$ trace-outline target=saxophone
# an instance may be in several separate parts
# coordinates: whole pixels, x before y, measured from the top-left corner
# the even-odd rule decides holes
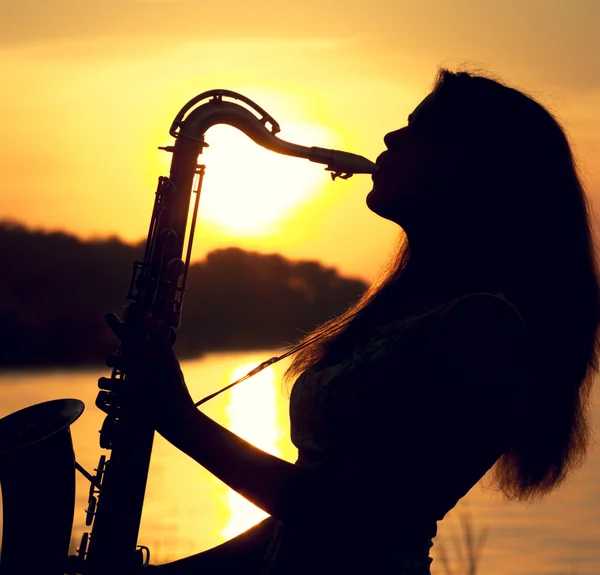
[[[75,463],[69,428],[84,409],[79,400],[60,400],[30,407],[0,420],[0,481],[5,499],[13,503],[4,506],[4,525],[0,575],[35,572],[43,575],[68,574],[72,575],[129,574],[149,563],[149,549],[137,543],[153,441],[154,430],[141,420],[127,395],[127,374],[114,368],[108,385],[99,391],[95,405],[106,414],[100,433],[100,447],[111,453],[101,456],[93,475]],[[206,131],[215,124],[228,124],[242,131],[258,144],[272,151],[324,164],[333,177],[347,178],[356,173],[374,173],[376,165],[362,156],[342,151],[297,145],[278,138],[279,124],[251,100],[235,92],[220,89],[205,92],[190,100],[175,117],[169,133],[175,140],[174,145],[159,148],[172,154],[170,176],[159,178],[143,259],[134,261],[127,297],[130,301],[123,316],[141,311],[149,312],[171,336],[179,326],[205,167],[197,161],[206,144],[204,138]],[[52,498],[57,501],[42,537],[54,536],[41,548],[36,539],[36,551],[32,554],[22,523],[17,516],[31,495],[12,486],[25,485],[25,477],[35,477],[34,467],[59,452],[60,462],[53,458],[53,469],[60,465],[66,478],[51,487],[63,494]],[[74,476],[76,468],[91,482],[85,524],[92,528],[83,535],[76,555],[67,556],[73,518]],[[50,436],[59,446],[50,448]],[[26,428],[27,441],[23,440],[21,430]],[[187,224],[192,201],[191,222]],[[127,355],[122,345],[118,352]],[[44,414],[52,412],[52,421]]]

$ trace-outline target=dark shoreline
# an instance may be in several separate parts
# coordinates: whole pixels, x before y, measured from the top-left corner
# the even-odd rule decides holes
[[[62,232],[50,233],[30,230],[16,223],[0,223],[0,372],[9,369],[95,368],[104,365],[104,358],[118,348],[115,337],[105,324],[104,315],[110,311],[121,313],[127,303],[124,296],[133,261],[143,256],[143,246],[126,244],[115,238],[98,241],[86,241]],[[209,252],[204,260],[190,264],[181,325],[177,331],[176,352],[181,359],[197,357],[204,353],[256,349],[287,349],[289,342],[295,342],[319,324],[342,313],[362,296],[367,286],[362,280],[340,276],[335,268],[325,266],[317,261],[291,261],[278,254],[263,254],[232,247]]]

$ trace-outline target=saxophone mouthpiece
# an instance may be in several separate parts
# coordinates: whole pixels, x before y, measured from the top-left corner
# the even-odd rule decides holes
[[[373,174],[378,168],[375,163],[360,155],[343,151],[316,147],[312,147],[309,160],[313,162],[325,164],[327,170],[332,172],[332,179],[339,177],[343,179],[347,179],[355,174]]]

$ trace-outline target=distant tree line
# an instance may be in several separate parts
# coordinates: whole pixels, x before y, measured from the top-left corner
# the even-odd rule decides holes
[[[17,223],[0,222],[0,367],[102,364],[106,355],[116,350],[116,339],[103,322],[105,313],[112,310],[120,315],[127,302],[125,298],[133,260],[142,258],[143,244],[129,245],[115,238],[98,241],[83,241],[67,233],[31,231]],[[181,327],[178,331],[176,349],[180,357],[197,356],[206,351],[280,347],[293,343],[312,328],[344,310],[360,297],[366,286],[361,280],[342,278],[334,268],[325,267],[317,261],[291,261],[277,254],[264,255],[235,248],[213,250],[204,260],[190,266]]]

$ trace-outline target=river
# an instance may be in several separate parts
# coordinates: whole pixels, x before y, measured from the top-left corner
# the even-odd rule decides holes
[[[464,520],[469,519],[476,537],[487,533],[477,575],[597,575],[600,571],[600,455],[593,445],[586,464],[574,473],[563,487],[543,502],[529,505],[504,501],[499,494],[487,492],[478,484],[439,524],[438,535],[434,541],[432,575],[447,575],[440,557],[442,548],[446,551],[453,575],[468,575],[458,550],[465,542]],[[160,563],[207,549],[246,529],[266,516],[157,435],[153,451],[139,542],[151,549],[151,563]],[[289,439],[288,402],[280,380],[288,363],[281,362],[207,403],[202,408],[208,415],[262,449],[292,462],[297,454]],[[71,397],[82,399],[87,406],[83,416],[71,427],[77,461],[89,471],[96,467],[101,451],[98,445],[98,433],[104,416],[94,405],[97,378],[109,371],[101,368],[40,371],[13,371],[0,374],[0,417],[40,401]],[[266,352],[211,353],[199,359],[181,362],[192,397],[199,399],[236,379],[273,353]],[[74,548],[83,532],[88,488],[88,481],[78,474],[73,539]],[[596,437],[600,428],[599,391],[594,391],[593,424]]]

